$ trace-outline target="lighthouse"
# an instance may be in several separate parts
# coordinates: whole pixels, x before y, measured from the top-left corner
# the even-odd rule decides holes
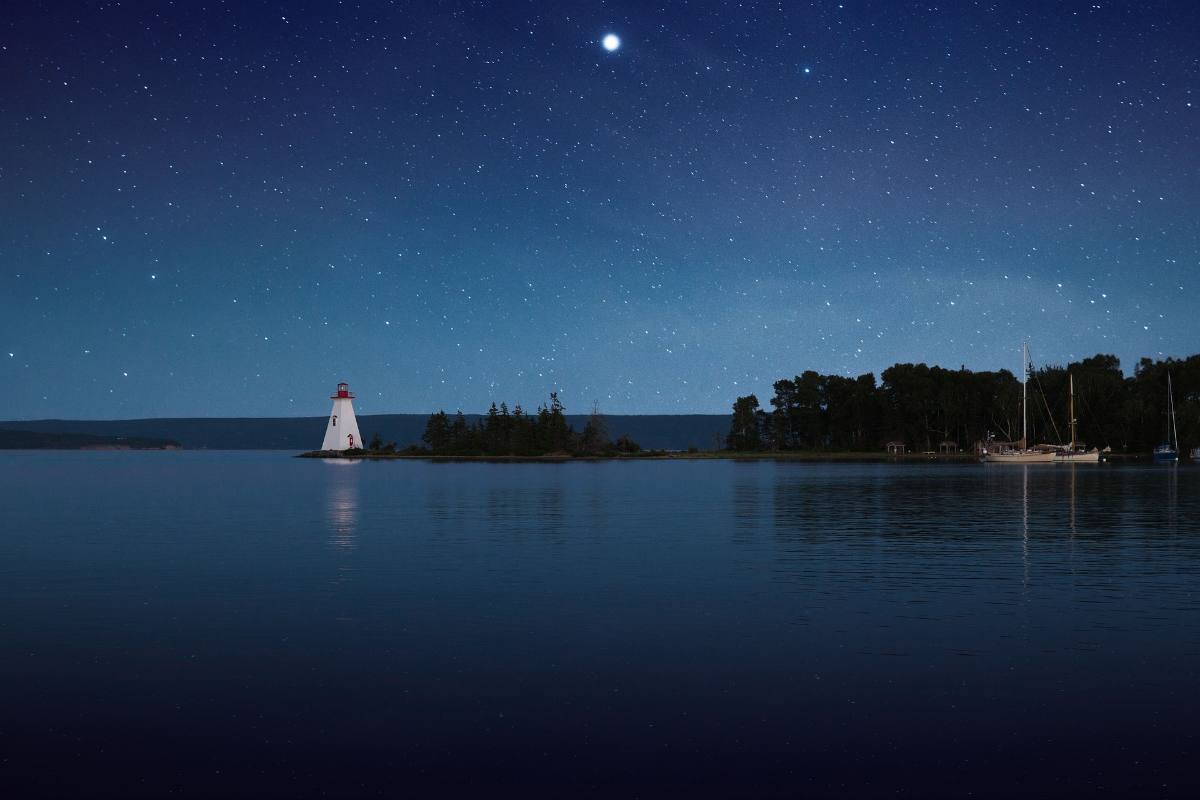
[[[353,448],[364,448],[365,446],[359,431],[352,403],[354,396],[348,389],[348,383],[339,383],[335,394],[331,395],[333,404],[321,449],[328,451],[341,451]]]

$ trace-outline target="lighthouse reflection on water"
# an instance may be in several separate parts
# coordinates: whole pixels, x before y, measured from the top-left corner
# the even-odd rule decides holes
[[[331,535],[330,543],[337,549],[347,551],[355,549],[357,544],[356,530],[359,502],[358,469],[361,465],[360,461],[334,458],[322,460],[331,469],[327,483],[327,506],[326,513]]]

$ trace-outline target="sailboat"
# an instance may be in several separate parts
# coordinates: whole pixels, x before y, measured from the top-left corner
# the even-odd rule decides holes
[[[1027,417],[1027,383],[1029,368],[1028,345],[1023,342],[1022,349],[1023,358],[1022,375],[1022,436],[1017,447],[1012,447],[1012,443],[1001,443],[989,442],[982,450],[982,461],[989,463],[1054,463],[1055,453],[1049,450],[1031,449],[1027,447],[1028,432]]]
[[[1169,416],[1168,435],[1168,441],[1156,447],[1153,452],[1153,461],[1162,463],[1178,461],[1178,439],[1175,421],[1175,413],[1170,373],[1168,371],[1168,412]]]
[[[1090,450],[1086,450],[1077,444],[1077,423],[1074,410],[1074,398],[1073,375],[1069,375],[1070,395],[1069,393],[1070,443],[1065,449],[1060,450],[1055,453],[1055,463],[1098,463],[1100,459],[1100,451],[1094,447]]]

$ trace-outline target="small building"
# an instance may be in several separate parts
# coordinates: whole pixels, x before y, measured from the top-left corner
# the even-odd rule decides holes
[[[891,455],[905,455],[907,451],[907,448],[905,443],[901,441],[889,441],[886,445],[887,452]]]
[[[349,390],[347,383],[339,383],[336,393],[332,395],[333,404],[321,450],[340,451],[350,449],[360,449],[365,447],[357,423],[352,403],[354,396]]]
[[[952,440],[944,440],[939,443],[938,450],[940,454],[956,454],[960,452],[960,448],[957,442]]]

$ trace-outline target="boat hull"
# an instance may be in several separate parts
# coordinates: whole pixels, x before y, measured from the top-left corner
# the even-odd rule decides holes
[[[1178,453],[1176,450],[1159,449],[1154,451],[1153,456],[1154,463],[1170,463],[1179,461]]]
[[[1101,459],[1099,450],[1094,450],[1089,451],[1071,452],[1060,452],[1055,454],[1055,463],[1099,463]]]
[[[983,454],[982,459],[985,463],[1010,464],[1053,463],[1056,455],[1052,452],[1028,451],[1014,452],[988,453]]]

